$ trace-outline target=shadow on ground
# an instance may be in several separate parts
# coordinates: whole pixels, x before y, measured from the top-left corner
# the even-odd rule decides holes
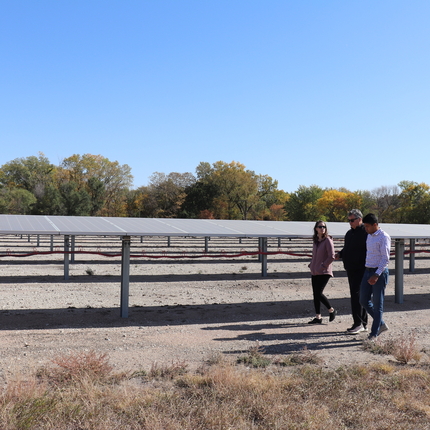
[[[255,330],[264,325],[263,321],[284,320],[287,327],[289,319],[304,318],[304,322],[313,315],[311,311],[312,307],[312,300],[293,300],[291,301],[279,301],[219,304],[219,303],[196,305],[177,305],[130,307],[128,318],[121,318],[119,308],[90,308],[38,309],[18,309],[4,310],[0,312],[0,324],[1,330],[36,330],[66,328],[86,328],[141,326],[197,325],[220,324],[215,329],[235,330]],[[421,310],[430,308],[430,295],[424,294],[404,294],[404,303],[400,304],[394,303],[394,295],[386,295],[385,313],[393,312]],[[334,307],[339,310],[339,315],[349,315],[349,298],[335,298],[330,300]],[[253,322],[261,322],[255,326]]]

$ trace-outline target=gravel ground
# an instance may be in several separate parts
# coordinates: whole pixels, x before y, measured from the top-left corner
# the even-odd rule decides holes
[[[108,354],[110,362],[119,370],[147,370],[155,363],[185,362],[192,370],[216,354],[223,354],[233,359],[259,344],[271,358],[307,349],[322,357],[325,367],[394,359],[388,356],[378,356],[363,350],[364,333],[354,336],[344,334],[352,324],[346,275],[341,262],[334,262],[335,276],[328,284],[326,292],[339,314],[333,322],[329,323],[327,314],[322,325],[310,327],[307,323],[314,315],[307,256],[280,254],[269,257],[267,278],[261,276],[261,264],[256,256],[191,258],[204,253],[204,238],[174,238],[168,243],[166,238],[133,238],[131,253],[146,256],[132,259],[130,270],[130,309],[128,318],[119,318],[121,258],[78,253],[70,267],[70,277],[65,281],[62,254],[36,255],[20,258],[3,254],[50,250],[49,238],[41,237],[38,247],[36,237],[0,236],[0,274],[3,287],[0,317],[0,377],[5,378],[12,374],[39,367],[58,355],[92,350]],[[404,290],[404,304],[394,304],[394,275],[390,279],[386,294],[385,319],[391,330],[381,335],[381,339],[413,337],[424,351],[430,351],[430,299],[429,290],[430,256],[426,253],[417,253],[414,273],[408,273],[409,262],[405,259]],[[257,251],[257,240],[214,238],[209,243],[209,254],[226,254]],[[77,237],[76,250],[119,253],[120,241],[116,238]],[[269,241],[269,251],[307,254],[311,253],[311,240],[274,240]],[[424,242],[416,246],[417,251],[429,249]],[[57,238],[53,249],[60,250],[62,242]],[[335,241],[335,248],[340,250],[343,241]],[[394,259],[390,263],[390,274],[394,271]],[[166,256],[185,256],[180,259],[170,259]],[[158,260],[149,256],[165,256]]]

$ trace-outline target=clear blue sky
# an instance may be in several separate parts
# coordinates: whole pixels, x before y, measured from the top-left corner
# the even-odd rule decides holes
[[[146,185],[152,172],[193,172],[200,162],[237,161],[259,174],[266,174],[279,181],[279,188],[289,192],[295,191],[300,185],[371,190],[378,187],[395,185],[402,180],[430,183],[430,1],[383,0],[374,1],[288,0],[116,0],[0,0],[0,143],[0,165],[17,158],[43,153],[56,165],[73,154],[98,154],[131,167],[135,187]]]

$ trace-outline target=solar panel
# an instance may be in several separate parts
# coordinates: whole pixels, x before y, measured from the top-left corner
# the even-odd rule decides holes
[[[19,215],[0,215],[0,233],[3,234],[59,234],[58,230],[55,226],[47,217],[34,215],[33,216]]]
[[[264,221],[246,220],[205,220],[154,218],[83,217],[61,216],[9,215],[0,215],[0,234],[26,234],[116,236],[184,236],[217,237],[312,237],[315,222]],[[387,232],[393,239],[409,239],[430,238],[430,225],[402,224],[380,224],[381,228]],[[121,317],[128,317],[129,274],[128,269],[130,263],[129,250],[129,241],[124,238],[123,243],[121,290]],[[397,251],[401,249],[401,243],[396,241],[396,283],[395,287],[396,303],[403,303],[403,260],[397,259]],[[335,238],[343,238],[345,234],[350,228],[348,223],[330,222],[328,226],[328,233]],[[68,275],[68,258],[65,253],[65,280]],[[267,263],[267,259],[263,259],[263,267]],[[262,270],[263,277],[267,268]]]
[[[234,220],[213,220],[160,218],[81,217],[73,216],[10,215],[9,215],[0,215],[0,234],[95,235],[118,236],[165,236],[254,237],[312,237],[314,222],[274,221]],[[404,224],[383,224],[379,225],[394,239],[411,239],[430,238],[430,225]],[[335,238],[343,238],[349,228],[349,224],[344,222],[328,222],[328,233]]]

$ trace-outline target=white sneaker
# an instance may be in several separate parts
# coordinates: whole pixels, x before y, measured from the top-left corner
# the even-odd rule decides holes
[[[353,335],[357,334],[361,332],[365,331],[365,328],[361,325],[353,327],[354,326],[349,329],[347,329],[347,333]]]

